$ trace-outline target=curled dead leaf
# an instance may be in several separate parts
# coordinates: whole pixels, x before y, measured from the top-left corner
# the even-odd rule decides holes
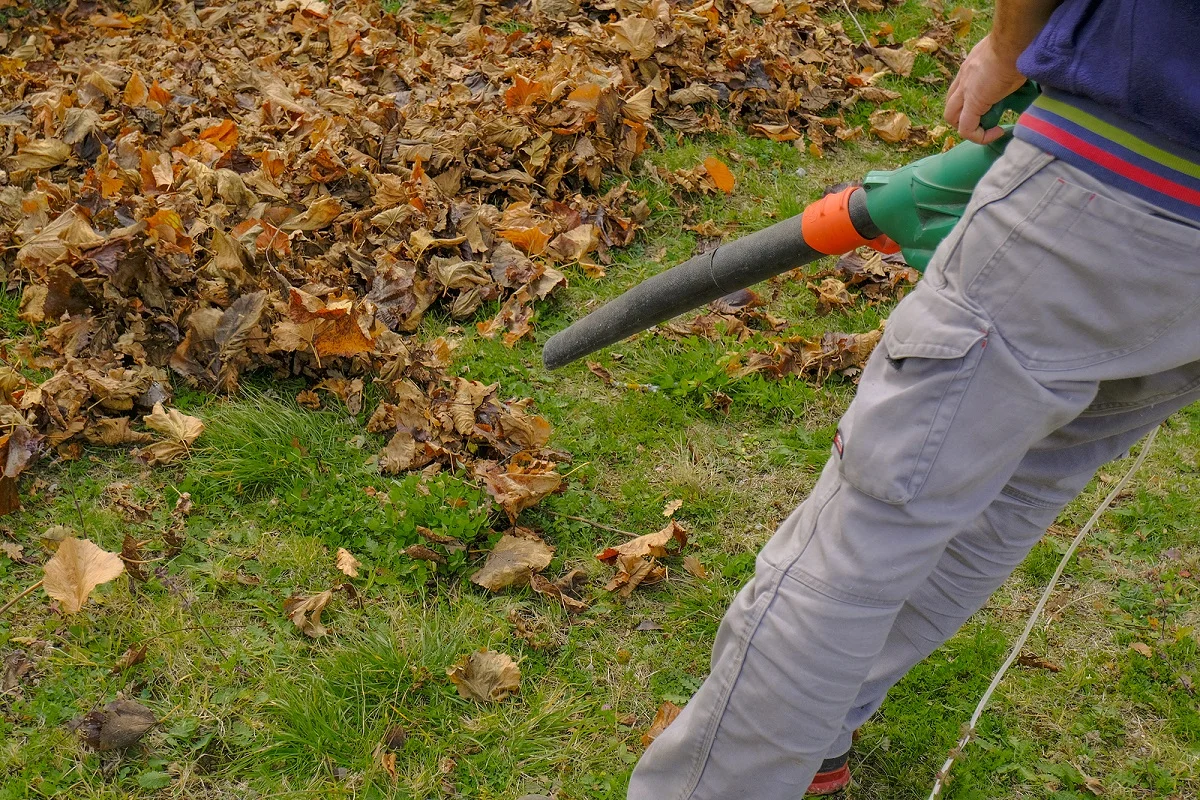
[[[619,555],[616,559],[619,568],[617,572],[605,587],[605,591],[616,592],[623,599],[628,599],[639,585],[650,585],[663,581],[666,576],[665,568],[657,564],[654,558],[647,558],[636,555]]]
[[[869,121],[871,131],[884,141],[890,143],[898,143],[907,140],[912,130],[912,124],[907,115],[900,111],[884,109],[878,109],[870,114]]]
[[[429,561],[444,565],[449,562],[445,556],[429,547],[421,544],[414,544],[406,548],[404,552],[411,559]]]
[[[362,566],[360,561],[356,558],[346,548],[338,548],[336,552],[336,566],[339,571],[351,578],[357,578],[359,575],[358,569]]]
[[[496,702],[504,699],[511,694],[519,692],[520,671],[516,663],[506,654],[482,648],[469,654],[457,664],[447,669],[447,675],[457,688],[463,698],[481,702]]]
[[[687,530],[673,519],[667,526],[657,532],[637,537],[617,546],[606,548],[595,555],[599,560],[611,563],[622,556],[645,556],[664,557],[671,554],[667,546],[674,541],[681,549],[687,542]]]
[[[199,418],[187,415],[175,409],[166,410],[160,402],[155,404],[151,414],[143,418],[143,422],[151,429],[163,435],[165,438],[136,451],[135,455],[151,465],[169,464],[189,455],[191,446],[204,430],[204,424]]]
[[[682,712],[683,708],[669,701],[664,701],[657,711],[650,727],[642,737],[642,745],[647,748],[655,739],[663,733],[666,729]]]
[[[586,575],[580,570],[575,569],[555,581],[551,581],[536,573],[531,576],[531,587],[536,593],[556,600],[570,613],[580,613],[588,608],[588,604],[577,596],[580,588],[586,581]]]
[[[134,645],[129,648],[114,665],[110,674],[117,674],[133,667],[145,661],[148,651],[148,644],[143,644],[140,646]]]
[[[504,534],[489,554],[483,567],[470,577],[472,582],[495,593],[511,586],[521,586],[528,583],[532,574],[539,572],[549,566],[555,549],[527,529],[513,529],[520,535]]]
[[[811,283],[806,287],[817,297],[818,313],[824,315],[836,309],[853,306],[853,299],[849,293],[846,284],[836,278],[826,277],[819,286]]]
[[[329,631],[321,622],[321,615],[333,596],[332,590],[328,590],[312,595],[295,595],[284,601],[284,613],[302,633],[313,638],[318,638],[326,635]]]
[[[475,475],[483,480],[488,491],[509,516],[510,520],[515,520],[520,511],[534,505],[547,495],[558,490],[562,484],[563,476],[556,471],[552,463],[535,459],[514,460],[505,467],[493,462],[480,461],[475,467]]]
[[[15,170],[39,171],[53,168],[67,161],[71,154],[71,148],[66,142],[56,139],[36,139],[27,142],[18,148],[17,154],[10,159],[10,163]]]
[[[120,556],[102,549],[90,541],[67,536],[61,540],[53,557],[45,564],[43,588],[49,596],[59,601],[64,612],[70,614],[77,613],[87,601],[95,587],[114,579],[124,572],[125,567]]]

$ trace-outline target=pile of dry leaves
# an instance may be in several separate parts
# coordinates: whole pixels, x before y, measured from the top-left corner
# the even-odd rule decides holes
[[[949,17],[906,45],[858,45],[815,13],[838,3],[788,0],[640,0],[420,3],[391,16],[374,0],[242,0],[120,4],[73,0],[54,11],[33,13],[0,37],[0,269],[9,287],[23,286],[20,316],[39,333],[3,343],[0,370],[0,513],[16,506],[14,479],[39,451],[77,457],[81,442],[115,445],[146,440],[128,421],[170,401],[171,374],[202,389],[232,393],[248,369],[301,377],[358,411],[365,379],[380,382],[388,399],[371,417],[370,429],[391,435],[380,464],[389,473],[438,463],[478,466],[494,486],[557,485],[547,422],[489,386],[448,376],[453,341],[420,342],[414,335],[431,307],[455,320],[471,320],[485,303],[498,302],[498,314],[476,323],[480,334],[513,344],[531,333],[535,303],[566,283],[562,268],[575,265],[600,276],[610,248],[629,244],[649,210],[623,183],[600,192],[606,174],[625,172],[652,139],[719,128],[723,111],[759,134],[803,145],[813,152],[850,135],[841,112],[851,105],[895,98],[876,83],[884,74],[910,72],[918,50],[953,63],[963,19]],[[505,507],[516,511],[538,499],[522,490]],[[306,390],[298,400],[318,406],[322,397]]]

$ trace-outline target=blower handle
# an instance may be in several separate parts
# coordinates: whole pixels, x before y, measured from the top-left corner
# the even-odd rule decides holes
[[[995,104],[980,120],[980,125],[985,131],[998,126],[1005,111],[1011,110],[1018,114],[1024,111],[1038,97],[1040,90],[1037,84],[1027,79],[1024,84],[1012,93]]]

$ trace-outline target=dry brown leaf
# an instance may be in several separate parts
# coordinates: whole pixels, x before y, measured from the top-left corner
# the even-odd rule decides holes
[[[557,601],[570,613],[580,613],[588,608],[588,604],[576,596],[579,589],[586,581],[586,577],[581,570],[575,569],[553,582],[536,573],[531,576],[531,588],[538,594],[552,598]]]
[[[666,570],[653,559],[635,555],[621,555],[617,557],[618,571],[605,587],[605,591],[616,592],[622,599],[628,599],[639,585],[650,585],[663,581],[666,576]]]
[[[397,767],[396,766],[397,754],[394,752],[386,752],[381,749],[379,753],[379,759],[380,765],[387,773],[390,779],[394,782],[398,779]]]
[[[35,662],[27,657],[23,650],[15,650],[8,655],[0,666],[0,693],[8,693],[19,686],[23,678],[35,669]]]
[[[671,554],[667,546],[674,541],[680,549],[687,543],[687,530],[673,519],[666,527],[654,533],[640,536],[615,547],[608,547],[598,553],[596,557],[602,561],[611,563],[621,556],[645,556],[664,557]]]
[[[1130,645],[1130,649],[1147,658],[1151,658],[1153,655],[1153,651],[1152,647],[1143,642],[1135,642]]]
[[[886,64],[890,70],[898,75],[907,77],[911,75],[915,62],[916,52],[903,47],[878,47],[873,50],[873,54]]]
[[[144,543],[139,541],[128,532],[124,535],[121,553],[119,555],[130,577],[140,583],[145,582],[147,577],[142,568],[145,558],[142,548]],[[138,512],[133,518],[139,520],[148,518],[149,513],[139,507]],[[132,518],[128,514],[127,519]]]
[[[419,535],[431,542],[442,545],[449,551],[464,550],[465,546],[461,541],[451,536],[436,532],[424,526],[417,525],[416,529]]]
[[[336,568],[350,578],[357,578],[359,574],[358,570],[362,565],[360,561],[356,558],[346,548],[338,548],[336,552]]]
[[[161,402],[155,404],[151,413],[143,418],[143,422],[151,429],[167,437],[137,451],[137,455],[151,465],[168,464],[190,455],[190,447],[204,430],[204,423],[198,418],[186,415],[175,409],[166,410]]]
[[[606,30],[612,35],[614,44],[617,48],[626,52],[636,61],[644,60],[653,55],[656,48],[657,33],[653,22],[642,17],[628,16],[615,23],[606,26]]]
[[[675,499],[668,502],[664,507],[662,514],[665,517],[672,517],[683,505],[683,501],[680,499]]]
[[[775,141],[784,142],[798,140],[802,138],[802,134],[789,124],[769,124],[757,123],[750,126],[753,131],[760,133]]]
[[[957,6],[947,16],[948,21],[953,25],[954,34],[959,37],[968,35],[976,14],[975,10],[971,8],[962,6]]]
[[[340,201],[332,197],[325,197],[316,201],[302,214],[280,224],[279,229],[286,231],[316,231],[328,226],[344,211]]]
[[[68,536],[60,541],[54,556],[45,564],[43,588],[49,596],[59,601],[64,612],[68,614],[77,613],[87,601],[95,587],[114,579],[124,572],[125,567],[119,555],[103,550],[87,539],[79,539]]]
[[[381,452],[379,464],[382,471],[387,474],[396,474],[419,465],[418,445],[410,431],[402,429],[395,433]]]
[[[504,699],[511,694],[519,692],[520,671],[516,663],[506,654],[482,648],[471,653],[455,665],[447,669],[447,675],[457,688],[463,698],[481,702],[496,702]]]
[[[642,745],[647,748],[655,739],[663,733],[666,729],[682,712],[683,708],[669,701],[664,701],[657,711],[650,727],[642,737]]]
[[[78,206],[72,206],[22,244],[15,257],[16,266],[29,269],[44,269],[71,251],[79,251],[97,247],[105,243],[106,239],[94,230],[85,211]],[[41,311],[30,310],[27,306],[42,307],[37,303],[30,303],[30,292],[36,287],[42,291],[40,304],[44,305],[48,285],[31,284],[26,290],[27,297],[22,303],[22,319],[31,322],[38,322],[45,318]]]
[[[695,555],[688,555],[683,558],[683,568],[690,574],[699,579],[704,580],[709,576],[707,570]]]
[[[326,635],[329,631],[321,622],[321,615],[333,596],[332,590],[328,590],[312,595],[295,595],[284,601],[284,613],[302,633],[313,638],[318,638]]]
[[[853,305],[853,299],[849,293],[846,284],[836,278],[828,277],[822,281],[820,285],[808,284],[807,288],[816,295],[818,313],[822,315],[827,314],[834,310],[848,307]]]
[[[447,558],[440,553],[422,544],[414,544],[406,548],[404,552],[407,556],[416,560],[421,560],[428,561],[444,565],[448,563]]]
[[[36,171],[50,169],[66,162],[71,154],[71,148],[67,143],[57,139],[39,139],[30,141],[18,148],[17,154],[10,159],[14,169]]]
[[[148,644],[143,644],[140,646],[131,646],[114,665],[110,674],[117,674],[129,669],[145,661],[148,651]]]
[[[1049,661],[1042,657],[1030,652],[1022,652],[1019,656],[1016,662],[1018,665],[1037,669],[1044,669],[1053,673],[1057,673],[1061,671],[1061,666]]]
[[[470,577],[472,582],[495,593],[511,586],[522,586],[528,583],[531,575],[546,568],[553,558],[554,549],[530,531],[523,529],[513,529],[523,533],[519,535],[505,534],[492,549],[483,567]]]
[[[84,435],[89,443],[109,447],[132,443],[145,443],[151,441],[153,437],[145,432],[131,430],[131,420],[126,417],[109,418],[105,417],[96,420],[94,425],[84,430]]]
[[[598,362],[588,361],[587,366],[590,372],[598,377],[605,385],[610,386],[613,384],[613,377],[611,373]]]
[[[514,459],[506,468],[492,462],[479,462],[475,468],[475,475],[483,480],[489,492],[511,520],[515,520],[520,511],[534,505],[547,495],[556,491],[562,486],[563,476],[556,471],[552,463],[534,460],[518,461]]]
[[[890,143],[897,143],[905,141],[910,135],[912,128],[911,122],[907,115],[900,111],[883,109],[878,109],[870,114],[869,121],[871,131],[884,141]]]

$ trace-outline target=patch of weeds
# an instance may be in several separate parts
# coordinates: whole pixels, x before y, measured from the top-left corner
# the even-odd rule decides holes
[[[1030,583],[1036,586],[1045,586],[1053,575],[1061,560],[1066,548],[1060,549],[1056,542],[1047,537],[1039,541],[1029,553],[1018,569]]]
[[[553,675],[523,675],[522,693],[501,703],[482,705],[461,698],[445,676],[446,667],[480,646],[513,651],[504,638],[507,627],[483,601],[464,595],[453,602],[398,606],[392,626],[370,632],[299,670],[290,668],[272,677],[269,687],[275,699],[270,706],[271,744],[241,766],[259,773],[264,788],[272,786],[270,774],[294,775],[300,781],[310,780],[314,764],[321,765],[319,784],[334,789],[333,771],[344,768],[359,778],[366,797],[430,796],[446,785],[469,797],[515,796],[523,776],[570,772],[576,748],[591,732],[588,723],[599,711],[588,698],[560,691]],[[395,755],[396,781],[379,765],[377,752]]]
[[[768,453],[768,461],[773,466],[794,466],[798,464],[820,469],[828,458],[836,430],[836,424],[824,426],[812,432],[797,425],[784,428],[774,441]]]
[[[30,326],[23,320],[19,316],[21,300],[21,292],[15,288],[10,288],[8,283],[0,283],[0,335],[14,337],[21,337],[27,335],[30,331]],[[4,21],[0,19],[0,25]]]
[[[265,394],[255,394],[240,402],[227,402],[212,406],[204,416],[205,430],[188,465],[189,478],[184,488],[203,500],[214,500],[223,496],[259,499],[278,493],[298,484],[319,485],[346,473],[355,474],[365,472],[366,451],[350,444],[357,439],[366,442],[362,430],[343,415],[327,411],[310,411],[290,402]]]
[[[446,563],[410,558],[404,551],[414,544],[427,543],[418,531],[419,526],[469,545],[491,531],[490,496],[461,475],[445,472],[430,476],[415,473],[393,478],[379,474],[366,460],[380,444],[341,412],[304,410],[293,403],[261,393],[246,400],[218,405],[206,413],[206,430],[199,442],[180,489],[191,492],[198,502],[241,508],[262,524],[321,541],[330,548],[344,547],[382,568],[373,580],[382,585],[397,584],[418,588],[436,575],[460,575],[468,568],[468,553],[460,549],[442,553]]]

